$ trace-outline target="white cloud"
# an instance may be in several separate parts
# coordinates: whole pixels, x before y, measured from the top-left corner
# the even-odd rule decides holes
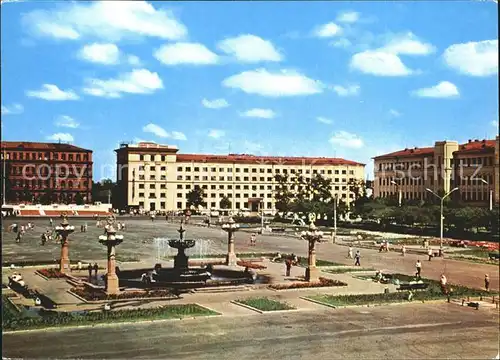
[[[171,40],[179,40],[185,38],[187,34],[187,28],[180,22],[176,18],[172,12],[167,10],[158,10],[152,5],[144,1],[97,1],[88,3],[78,2],[73,2],[58,7],[49,11],[41,10],[35,10],[24,15],[22,19],[25,26],[35,35],[61,39],[74,40],[83,37],[91,37],[117,41],[123,38],[133,38],[145,36]]]
[[[130,65],[135,66],[141,66],[141,61],[139,57],[134,55],[128,55],[127,57],[127,61]]]
[[[19,104],[16,103],[9,106],[6,106],[2,105],[1,108],[1,115],[15,115],[23,113],[24,109],[24,107],[20,104]]]
[[[174,131],[170,133],[158,125],[151,123],[148,124],[142,128],[143,132],[154,134],[156,136],[162,138],[170,138],[174,140],[187,140],[186,136],[182,132]]]
[[[480,77],[494,75],[498,73],[498,40],[486,40],[484,41],[464,43],[451,45],[444,51],[443,56],[445,63],[451,68],[462,74]]]
[[[71,134],[67,133],[56,133],[47,137],[47,140],[55,141],[68,142],[73,142],[74,140],[73,136]]]
[[[84,60],[95,63],[109,65],[118,64],[120,56],[120,51],[118,47],[114,44],[108,43],[92,43],[94,44],[85,45],[79,52],[79,57]]]
[[[282,70],[279,72],[269,72],[264,69],[258,69],[253,71],[245,71],[236,75],[231,76],[223,80],[222,84],[226,87],[239,89],[249,94],[257,94],[263,96],[273,97],[296,96],[316,94],[323,92],[324,85],[321,82],[311,79],[294,70]]]
[[[360,86],[358,85],[351,85],[343,86],[339,85],[335,85],[331,88],[337,93],[337,95],[344,97],[350,96],[354,96],[359,94]]]
[[[393,117],[400,117],[401,115],[402,114],[398,111],[394,109],[390,109],[389,111],[389,115]]]
[[[56,85],[50,84],[43,84],[41,90],[35,90],[27,91],[26,94],[29,97],[34,97],[50,101],[59,101],[74,100],[78,100],[79,96],[72,90],[63,90],[59,89]]]
[[[225,131],[221,130],[213,129],[211,129],[208,134],[208,137],[215,138],[213,139],[218,139],[225,136]]]
[[[187,139],[187,137],[181,132],[176,131],[172,131],[171,134],[171,138],[175,140],[179,140],[186,141]]]
[[[496,128],[500,127],[499,126],[499,121],[497,120],[492,120],[490,123],[490,125]]]
[[[87,79],[87,87],[83,89],[84,92],[90,95],[102,97],[115,98],[119,98],[123,93],[136,94],[149,94],[163,88],[163,82],[156,72],[151,72],[145,69],[136,69],[131,72],[120,75],[118,78],[105,80],[97,79]]]
[[[66,115],[61,115],[63,116],[59,116],[56,120],[55,125],[59,127],[76,128],[78,128],[80,125],[75,119],[71,117]]]
[[[340,38],[340,39],[333,41],[330,44],[331,46],[339,48],[347,48],[351,46],[352,45],[351,41],[346,38]]]
[[[351,11],[347,11],[339,14],[336,19],[337,22],[346,23],[354,23],[358,21],[360,16],[358,12]]]
[[[318,117],[315,119],[319,122],[326,124],[332,124],[333,122],[334,121],[328,118],[322,117]]]
[[[341,34],[342,32],[342,28],[336,24],[332,22],[325,24],[318,27],[313,31],[313,34],[317,37],[323,38],[327,38],[337,36]]]
[[[395,54],[379,51],[375,51],[367,50],[353,55],[350,64],[351,69],[354,69],[364,73],[379,76],[406,76],[412,74],[412,70],[406,67],[399,57]]]
[[[284,58],[271,42],[254,35],[242,35],[235,37],[226,39],[218,43],[218,48],[227,54],[232,56],[242,62],[251,63],[255,63],[263,61],[279,62]]]
[[[219,59],[218,55],[214,53],[202,44],[196,43],[176,43],[172,44],[164,45],[157,49],[154,53],[155,58],[165,65],[177,65],[181,64],[202,65],[218,64]]]
[[[243,148],[246,153],[255,154],[262,154],[263,148],[265,147],[259,143],[254,142],[246,140],[243,143]]]
[[[420,97],[440,98],[444,98],[455,97],[459,96],[459,91],[456,86],[452,83],[447,81],[443,81],[432,87],[419,89],[413,92],[413,95]]]
[[[151,133],[157,136],[157,137],[166,138],[170,137],[170,134],[165,130],[161,127],[155,124],[151,123],[143,127],[143,132],[150,133]]]
[[[340,131],[333,134],[335,135],[330,138],[329,142],[333,145],[347,148],[358,149],[363,147],[364,143],[362,139],[357,135],[344,131]]]
[[[202,101],[202,105],[207,108],[212,109],[219,109],[224,108],[229,106],[229,104],[225,99],[221,98],[212,100],[203,99]]]
[[[411,32],[407,32],[407,33],[392,35],[383,47],[377,50],[380,51],[398,55],[427,55],[432,53],[435,51],[435,47],[431,44],[422,41]]]
[[[246,111],[240,114],[243,117],[249,117],[258,118],[271,119],[275,117],[277,115],[271,109],[267,109],[255,108]]]

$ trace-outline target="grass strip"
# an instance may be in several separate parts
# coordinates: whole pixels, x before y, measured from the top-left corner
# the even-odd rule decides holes
[[[236,301],[240,303],[257,309],[263,311],[273,311],[288,310],[292,310],[296,308],[286,303],[271,299],[264,297],[260,297],[258,298],[252,298],[240,300]]]

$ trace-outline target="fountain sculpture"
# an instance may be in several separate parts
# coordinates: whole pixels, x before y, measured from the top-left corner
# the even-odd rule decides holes
[[[174,256],[174,269],[175,269],[181,272],[188,269],[188,257],[185,253],[185,249],[191,248],[195,246],[195,240],[185,240],[184,236],[185,231],[182,220],[180,227],[178,230],[180,239],[176,240],[169,240],[168,242],[169,246],[178,250],[178,254]]]
[[[60,225],[55,227],[55,230],[60,239],[61,243],[61,252],[60,265],[59,269],[61,273],[65,273],[70,271],[69,247],[68,238],[69,234],[74,233],[74,226],[69,225],[67,214],[63,213],[62,217],[62,221]]]
[[[111,216],[110,216],[107,221],[105,228],[106,235],[99,236],[99,242],[107,247],[107,253],[108,261],[107,265],[106,284],[106,294],[115,294],[119,293],[119,279],[116,273],[116,246],[123,242],[123,235],[117,235],[114,226],[115,219]]]

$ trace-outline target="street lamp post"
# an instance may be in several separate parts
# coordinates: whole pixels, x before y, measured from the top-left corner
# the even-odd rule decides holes
[[[323,237],[323,231],[318,231],[313,221],[311,222],[307,231],[303,231],[300,237],[308,242],[308,266],[305,273],[305,277],[306,281],[317,281],[319,278],[319,272],[316,266],[316,252],[315,248],[316,242],[321,242]]]
[[[65,273],[66,271],[70,270],[69,247],[68,238],[69,234],[73,233],[75,229],[74,226],[69,225],[67,215],[63,214],[63,219],[60,225],[55,227],[55,230],[61,240],[61,248],[60,267],[59,269],[61,273]]]
[[[226,259],[226,265],[229,266],[235,266],[237,263],[237,259],[234,248],[234,233],[239,230],[239,225],[235,223],[235,222],[232,217],[229,217],[229,219],[226,223],[221,226],[222,230],[226,231],[228,235],[228,249]]]
[[[398,191],[398,206],[401,207],[402,203],[402,191],[399,185],[399,184],[394,181],[391,181],[391,184],[395,185],[397,187]]]
[[[110,216],[107,221],[108,224],[105,227],[106,235],[99,236],[99,242],[107,247],[107,259],[106,290],[106,294],[115,294],[119,293],[119,279],[116,273],[116,246],[123,242],[123,235],[117,235],[114,226],[114,220],[112,216]]]
[[[334,215],[333,213],[334,221],[334,228],[333,239],[333,243],[336,243],[337,229],[337,211],[338,199],[337,195],[335,195],[334,200]]]
[[[489,191],[489,210],[492,211],[493,209],[493,189],[490,188]],[[489,186],[489,183],[485,180],[481,178],[479,180],[485,184]]]
[[[261,234],[265,233],[264,232],[264,201],[262,201],[260,202],[261,210]]]
[[[444,218],[443,214],[444,206],[444,201],[450,194],[459,189],[460,188],[456,187],[455,188],[448,192],[443,196],[442,197],[435,193],[435,192],[428,188],[425,190],[431,193],[435,196],[440,199],[440,247],[442,250],[443,244],[443,238]]]
[[[6,171],[6,162],[8,159],[8,155],[4,150],[2,153],[2,160],[3,170],[2,172],[3,176],[2,180],[3,190],[3,205],[6,205],[6,180],[7,176]]]

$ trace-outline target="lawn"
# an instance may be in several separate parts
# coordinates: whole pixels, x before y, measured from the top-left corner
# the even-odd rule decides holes
[[[340,268],[336,268],[324,270],[322,271],[334,274],[339,274],[355,272],[364,272],[375,271],[375,269],[370,268],[350,267],[338,267]]]
[[[309,296],[310,299],[328,304],[335,307],[355,305],[382,304],[408,301],[408,291],[400,291],[391,293],[351,295],[321,295]],[[413,291],[413,301],[425,301],[441,299],[445,299],[447,296],[442,293],[439,281],[427,279],[422,279],[424,283],[430,284],[426,291]],[[473,297],[480,296],[490,296],[495,294],[493,293],[452,284],[448,284],[448,289],[452,289],[451,294],[452,297],[462,297],[469,296]],[[416,279],[414,277],[402,274],[392,274],[393,280],[397,280],[401,283],[407,283]],[[370,277],[365,277],[369,279]]]
[[[271,311],[288,310],[292,310],[296,308],[286,303],[271,299],[264,297],[258,298],[253,298],[238,300],[236,302],[249,306],[262,311]]]
[[[345,264],[342,264],[324,260],[317,259],[316,262],[316,266],[319,267],[326,267],[341,266],[345,266]],[[306,257],[300,257],[299,260],[299,266],[306,267],[308,266],[308,258]],[[288,255],[284,254],[281,258],[276,260],[276,262],[279,262],[284,263],[286,258]]]
[[[80,325],[94,325],[98,323],[113,323],[150,320],[170,319],[188,317],[219,315],[218,313],[195,304],[177,305],[171,305],[150,309],[145,309],[123,310],[103,312],[82,312],[74,313],[43,311],[37,316],[29,315],[25,312],[18,312],[6,297],[2,295],[2,324],[3,330],[17,330]]]

